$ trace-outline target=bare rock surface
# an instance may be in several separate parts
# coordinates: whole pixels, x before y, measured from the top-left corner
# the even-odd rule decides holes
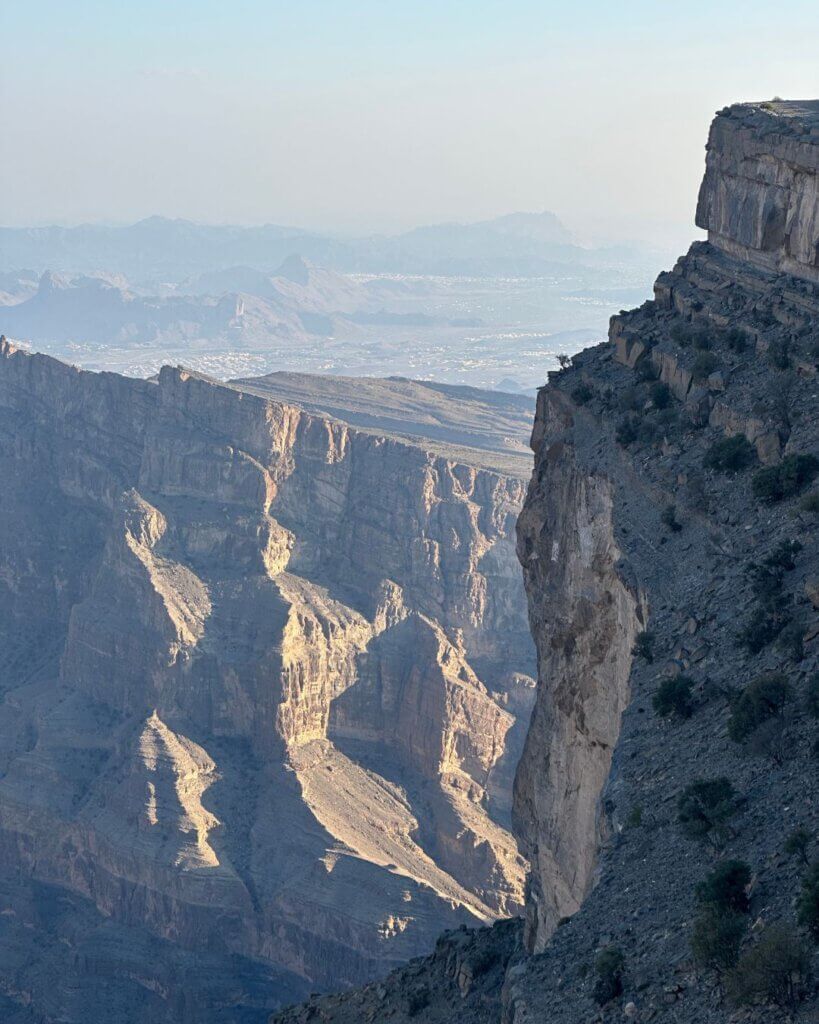
[[[815,692],[819,675],[819,619],[815,592],[819,566],[819,288],[815,280],[819,235],[817,102],[730,106],[713,123],[698,220],[711,234],[657,279],[654,301],[612,319],[609,342],[583,352],[540,391],[532,439],[535,467],[518,525],[518,544],[538,658],[537,699],[515,785],[513,827],[530,864],[525,923],[501,981],[490,973],[464,995],[438,953],[372,989],[315,1000],[273,1018],[279,1024],[459,1020],[489,1024],[585,1024],[629,1020],[683,1024],[812,1022],[819,1011],[817,943],[797,911],[808,864],[819,858],[819,774]],[[705,899],[697,888],[716,866],[731,859],[748,865],[735,966],[723,938],[721,972],[693,954],[691,939]],[[726,780],[729,795],[686,831],[681,796],[692,783]],[[784,944],[771,946],[752,972],[745,959],[782,925],[802,952],[774,987],[769,980]],[[754,681],[771,675],[782,696],[738,728],[737,719],[752,702]],[[606,949],[619,966],[602,987],[597,964]],[[671,710],[658,698],[673,682],[686,696]],[[492,948],[496,927],[474,933],[474,948]],[[436,1002],[410,1004],[413,990],[434,987]],[[794,833],[805,837],[804,857],[785,844]],[[768,989],[749,993],[748,981],[763,976]],[[744,982],[746,1001],[730,1000]]]
[[[458,432],[456,456],[439,435],[431,451],[420,424],[405,413],[419,391],[411,382],[389,384],[411,440],[369,424],[366,429],[273,395],[264,382],[227,385],[169,366],[152,382],[86,372],[0,341],[0,851],[4,877],[0,918],[0,984],[4,1021],[253,1022],[314,989],[363,983],[431,948],[442,929],[517,914],[522,907],[524,864],[509,830],[513,775],[534,695],[534,663],[512,530],[524,493],[522,457],[483,425],[470,448],[468,427]],[[521,401],[469,391],[464,420],[497,412],[499,438],[522,422]],[[460,397],[446,394],[440,404],[454,425]]]

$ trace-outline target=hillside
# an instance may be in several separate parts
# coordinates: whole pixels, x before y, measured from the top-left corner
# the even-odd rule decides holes
[[[816,939],[819,934],[819,773],[817,769],[819,670],[819,102],[778,102],[730,106],[718,114],[711,128],[697,222],[709,234],[656,281],[654,300],[612,320],[608,343],[584,351],[540,391],[532,440],[536,463],[517,531],[538,661],[537,699],[515,785],[513,828],[530,862],[525,925],[446,933],[432,955],[361,991],[317,999],[273,1018],[282,1024],[416,1021],[422,1024],[563,1024],[627,1020],[688,1023],[815,1021],[819,1006]]]

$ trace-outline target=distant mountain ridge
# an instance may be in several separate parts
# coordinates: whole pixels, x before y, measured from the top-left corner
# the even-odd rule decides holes
[[[602,251],[584,249],[574,244],[571,234],[552,212],[508,214],[491,220],[465,224],[453,223],[424,226],[393,236],[338,237],[297,228],[270,224],[252,227],[207,225],[155,216],[124,227],[82,225],[74,227],[0,228],[0,271],[23,267],[77,273],[113,270],[138,280],[179,280],[198,273],[242,265],[272,271],[294,254],[340,271],[444,274],[517,272],[527,274],[543,272],[544,264],[598,260]]]

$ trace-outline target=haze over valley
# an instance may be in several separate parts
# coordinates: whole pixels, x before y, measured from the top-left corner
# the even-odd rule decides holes
[[[131,376],[152,376],[165,364],[182,364],[222,379],[285,370],[364,376],[396,375],[514,391],[538,387],[557,355],[603,339],[610,314],[646,298],[660,254],[649,246],[581,247],[552,213],[510,215],[483,223],[437,225],[390,237],[340,238],[275,226],[255,228],[214,227],[155,217],[128,227],[0,229],[0,331],[19,342],[89,369],[115,370]]]

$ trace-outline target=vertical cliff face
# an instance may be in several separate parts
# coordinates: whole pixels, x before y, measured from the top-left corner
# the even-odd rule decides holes
[[[615,538],[613,484],[605,474],[578,463],[574,436],[576,411],[561,393],[547,389],[540,392],[533,443],[538,458],[524,509],[518,521],[518,551],[530,600],[530,618],[538,655],[539,683],[537,699],[515,784],[515,830],[531,866],[527,908],[527,946],[540,952],[559,921],[576,912],[592,884],[596,853],[609,829],[600,808],[600,794],[609,774],[621,716],[630,699],[631,652],[636,634],[644,624],[640,597],[620,578],[621,551]]]
[[[819,782],[813,697],[819,665],[819,423],[817,399],[819,290],[817,286],[819,103],[778,103],[727,107],[712,125],[698,220],[710,233],[656,281],[654,300],[612,319],[609,342],[579,354],[540,391],[532,439],[535,467],[518,524],[518,544],[538,658],[537,697],[514,791],[513,824],[530,864],[525,926],[517,953],[511,953],[498,926],[472,936],[446,935],[433,956],[361,993],[317,1000],[277,1018],[287,1024],[376,1020],[481,1024],[560,1024],[623,1019],[709,1024],[747,1017],[768,1024],[815,1019],[819,994],[807,978],[817,947],[795,916],[806,867],[785,851],[785,839],[799,829],[814,838],[819,830]],[[691,940],[704,915],[701,881],[726,859],[748,864],[747,909],[738,915],[737,958],[772,940],[757,979],[782,952],[781,925],[799,954],[779,992],[744,992],[754,1009],[737,1010],[726,992],[741,993],[749,975],[732,975],[724,936],[717,944],[721,973],[693,954]],[[681,797],[698,782],[717,783],[720,800]],[[755,694],[773,678],[781,696],[763,708]],[[599,985],[598,956],[611,946],[609,986]]]
[[[523,861],[508,830],[511,780],[532,695],[523,595],[513,569],[512,524],[524,496],[521,476],[486,467],[493,455],[475,451],[475,465],[394,436],[362,431],[267,396],[166,367],[155,383],[88,374],[4,343],[0,355],[0,428],[3,437],[0,570],[4,711],[0,733],[0,842],[21,916],[64,899],[83,905],[83,926],[40,951],[31,945],[24,969],[0,955],[0,984],[13,1000],[53,1004],[66,1020],[102,1020],[103,1002],[92,997],[78,1018],[71,993],[96,974],[93,948],[102,927],[116,934],[112,986],[126,1020],[252,1019],[314,986],[362,981],[430,946],[441,927],[516,913],[522,902]],[[161,967],[143,951],[152,942],[165,943]],[[64,979],[46,996],[43,977]]]

